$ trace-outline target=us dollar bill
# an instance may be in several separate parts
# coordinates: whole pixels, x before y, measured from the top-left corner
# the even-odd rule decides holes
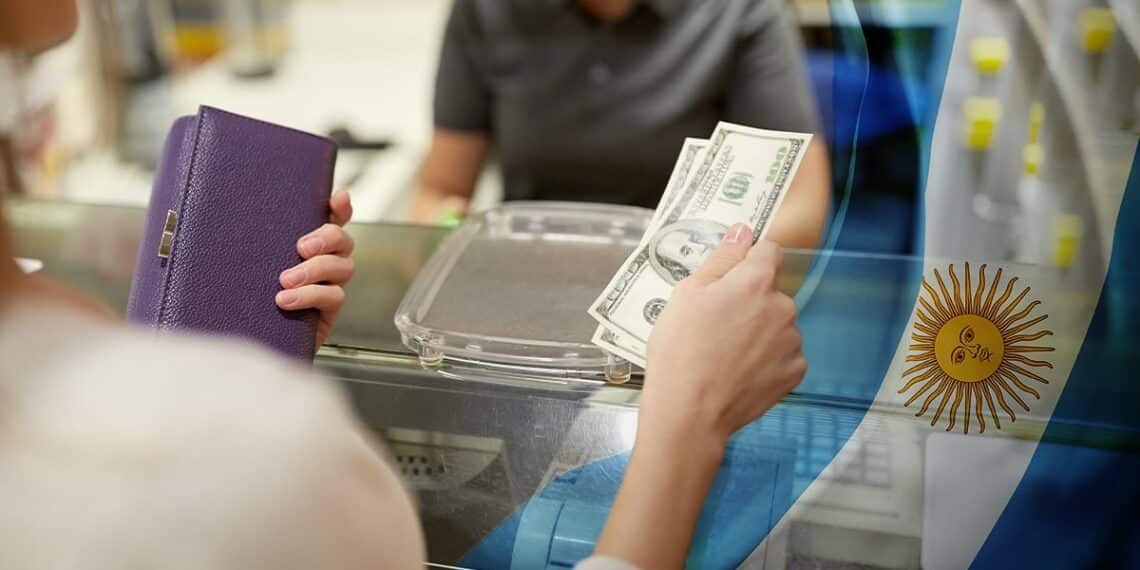
[[[655,231],[661,213],[667,211],[672,202],[680,195],[680,190],[690,178],[694,165],[699,163],[703,157],[709,143],[708,139],[686,138],[657,207],[655,214],[635,251],[646,244]],[[592,338],[594,344],[641,367],[645,366],[646,344],[625,337],[599,324]]]
[[[805,133],[770,131],[722,122],[718,124],[701,159],[664,212],[658,212],[649,232],[587,311],[599,324],[631,348],[646,345],[653,326],[677,283],[696,270],[716,247],[729,227],[740,222],[746,223],[759,239],[765,236],[788,190],[812,135]]]
[[[681,190],[691,180],[691,176],[695,170],[694,166],[702,161],[709,146],[709,140],[696,138],[686,138],[667,183],[664,191],[655,211],[654,216],[641,241],[642,245],[651,237],[660,218],[661,213],[667,211],[681,194]]]
[[[647,348],[643,345],[632,340],[624,338],[599,324],[592,338],[592,343],[606,351],[645,369],[646,363],[646,354]]]

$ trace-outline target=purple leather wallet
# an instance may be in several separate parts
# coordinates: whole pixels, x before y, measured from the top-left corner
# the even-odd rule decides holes
[[[185,329],[209,333],[237,335],[257,340],[285,354],[307,360],[315,354],[316,310],[282,311],[275,305],[275,295],[281,288],[278,274],[302,260],[296,250],[297,239],[322,225],[328,219],[328,203],[337,148],[332,140],[202,105],[196,115],[179,118],[169,131],[155,177],[127,310],[127,320],[155,327],[161,331]]]

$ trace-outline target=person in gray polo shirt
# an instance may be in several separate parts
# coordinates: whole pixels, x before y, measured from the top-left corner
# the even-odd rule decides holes
[[[437,223],[448,211],[463,214],[488,154],[494,148],[503,173],[505,198],[609,202],[655,207],[685,137],[708,137],[719,119],[761,128],[820,133],[815,104],[805,76],[801,47],[784,0],[455,0],[446,27],[435,86],[433,137],[415,191],[413,218],[424,223]],[[822,137],[816,136],[768,238],[787,246],[815,247],[826,215],[829,190],[828,160]]]

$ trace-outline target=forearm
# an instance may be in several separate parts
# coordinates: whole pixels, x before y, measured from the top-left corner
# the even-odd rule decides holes
[[[675,287],[670,302],[658,318],[649,341],[647,375],[641,399],[637,438],[623,481],[596,549],[596,554],[625,561],[645,569],[682,568],[705,500],[715,479],[730,436],[759,417],[803,378],[807,365],[802,356],[794,301],[776,289],[783,258],[779,246],[765,239],[753,243],[750,227],[740,222],[729,228],[719,246],[696,271]]]
[[[472,195],[488,151],[490,138],[484,133],[469,133],[450,131],[437,128],[433,133],[432,143],[420,170],[413,198],[412,213],[415,220],[428,223],[438,223],[440,215],[449,210],[455,210],[462,214],[466,213],[467,203]]]
[[[16,282],[18,294],[25,294],[30,298],[38,298],[57,305],[66,305],[72,309],[86,314],[87,316],[112,322],[119,322],[122,318],[101,300],[40,274],[33,274],[20,277]]]
[[[680,430],[644,430],[638,437],[622,484],[596,549],[596,554],[618,558],[642,568],[682,568],[705,497],[711,486],[723,456],[724,442],[718,437],[702,436]]]
[[[818,135],[806,150],[803,160],[770,232],[766,237],[784,247],[812,249],[817,248],[829,208],[831,172],[825,142]]]
[[[434,223],[439,221],[440,216],[448,210],[458,210],[460,214],[466,214],[466,205],[474,191],[474,187],[466,188],[449,186],[444,184],[434,183],[421,179],[415,188],[412,203],[412,215],[414,220]]]
[[[454,197],[469,199],[474,193],[477,173],[475,173],[472,180],[448,180],[442,177],[435,176],[423,171],[416,182],[415,197],[430,200],[439,200]]]

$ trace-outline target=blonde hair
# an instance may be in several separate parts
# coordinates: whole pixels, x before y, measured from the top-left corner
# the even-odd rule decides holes
[[[12,242],[9,236],[10,229],[7,220],[7,211],[5,207],[5,197],[8,191],[9,185],[5,174],[0,170],[0,301],[2,301],[10,285],[18,276],[19,269],[12,258],[14,254]]]
[[[7,211],[5,207],[5,198],[11,186],[8,179],[8,175],[3,167],[3,156],[0,156],[0,256],[9,255],[9,247],[7,216]],[[0,153],[4,152],[6,146],[3,144],[4,140],[0,135]]]

